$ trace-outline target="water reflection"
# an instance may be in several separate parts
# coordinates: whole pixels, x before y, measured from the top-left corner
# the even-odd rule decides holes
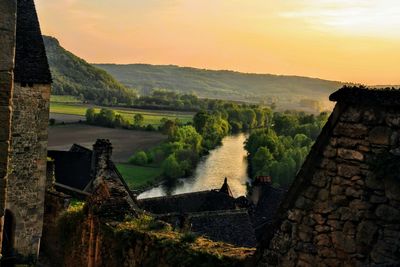
[[[174,185],[163,185],[159,186],[140,194],[138,198],[145,198],[179,194],[207,190],[219,188],[222,186],[225,177],[228,177],[228,182],[235,197],[241,196],[246,194],[246,183],[248,179],[247,170],[246,152],[244,149],[243,144],[247,137],[245,134],[238,134],[224,138],[221,146],[215,149],[198,164],[193,176],[185,179],[181,179]]]

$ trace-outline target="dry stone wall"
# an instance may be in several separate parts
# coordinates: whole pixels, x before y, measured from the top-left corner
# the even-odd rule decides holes
[[[3,218],[4,214],[8,167],[9,158],[11,118],[12,114],[11,102],[13,90],[13,72],[14,64],[15,44],[16,10],[16,3],[12,0],[2,0],[0,3],[0,82],[0,250],[1,252],[2,238]]]
[[[290,193],[296,192],[294,199],[283,214],[277,230],[265,248],[260,249],[259,266],[398,266],[400,262],[400,181],[399,177],[400,161],[400,109],[395,106],[387,106],[339,103],[331,117],[318,145],[324,144],[310,155],[313,162],[307,162],[313,166],[296,178],[302,180]]]
[[[15,253],[27,257],[32,257],[34,260],[38,254],[43,222],[45,190],[46,186],[47,140],[47,131],[49,115],[50,85],[43,85],[23,86],[16,82],[14,89],[13,104],[14,108],[14,112],[12,120],[12,149],[10,162],[11,170],[8,180],[7,201],[6,208],[11,211],[15,219],[15,230],[14,245]]]

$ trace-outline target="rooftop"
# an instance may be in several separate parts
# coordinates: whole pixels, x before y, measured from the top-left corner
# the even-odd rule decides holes
[[[365,86],[355,87],[346,86],[330,95],[329,99],[332,101],[343,102],[354,104],[378,105],[389,106],[395,106],[400,105],[400,89],[390,88],[379,89],[373,88],[363,87]]]

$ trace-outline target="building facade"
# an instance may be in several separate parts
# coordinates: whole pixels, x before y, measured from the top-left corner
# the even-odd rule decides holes
[[[13,52],[3,56],[9,63],[8,67],[13,78],[13,86],[4,87],[8,97],[12,95],[11,102],[12,112],[10,129],[11,135],[8,157],[8,166],[4,166],[3,171],[8,173],[7,186],[3,186],[2,195],[4,206],[2,210],[4,214],[3,246],[2,250],[3,258],[11,258],[16,261],[23,260],[35,261],[38,255],[42,230],[44,207],[44,198],[46,183],[47,142],[47,130],[49,115],[49,108],[51,85],[51,76],[37,16],[33,0],[0,0],[6,8],[3,13],[10,17],[4,24],[10,28],[15,28],[14,32],[7,44]],[[16,15],[12,17],[14,7]],[[6,43],[2,39],[1,46]]]

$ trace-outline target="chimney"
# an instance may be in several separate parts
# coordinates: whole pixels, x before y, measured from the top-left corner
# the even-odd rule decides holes
[[[93,178],[96,178],[100,171],[103,170],[108,169],[110,165],[110,162],[112,154],[112,146],[111,142],[107,139],[98,139],[94,145],[93,144],[92,163],[92,172]]]

